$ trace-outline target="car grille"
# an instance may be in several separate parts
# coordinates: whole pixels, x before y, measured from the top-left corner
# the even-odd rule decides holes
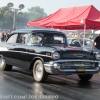
[[[98,63],[91,62],[87,62],[77,61],[76,62],[70,61],[71,62],[62,63],[60,69],[75,69],[80,68],[91,69],[95,68],[98,64]]]

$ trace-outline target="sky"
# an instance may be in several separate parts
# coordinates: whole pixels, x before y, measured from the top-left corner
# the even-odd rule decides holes
[[[33,7],[38,6],[44,9],[44,10],[48,15],[53,13],[57,11],[57,10],[61,8],[65,8],[77,6],[94,5],[92,6],[95,6],[99,11],[100,9],[100,0],[3,0],[5,1],[1,0],[0,1],[1,1],[0,6],[1,7],[5,6],[10,2],[12,2],[13,3],[15,8],[19,8],[17,7],[21,4],[24,4],[25,5],[25,9],[24,7],[23,11],[27,11],[27,9]]]

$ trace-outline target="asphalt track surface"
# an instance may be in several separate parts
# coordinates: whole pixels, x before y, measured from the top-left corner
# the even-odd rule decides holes
[[[39,83],[35,82],[31,72],[14,67],[11,71],[7,72],[8,71],[0,72],[0,100],[100,100],[100,72],[99,74],[95,74],[91,80],[87,82],[81,82],[77,75],[72,75],[64,76],[58,75],[60,76],[49,76],[46,82],[44,83]]]

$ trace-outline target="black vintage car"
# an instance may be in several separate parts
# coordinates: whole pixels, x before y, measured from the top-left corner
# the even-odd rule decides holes
[[[40,82],[41,82],[45,81],[48,75],[53,74],[61,74],[65,75],[72,74],[77,74],[81,80],[87,81],[88,80],[92,78],[93,74],[98,73],[100,68],[99,62],[100,58],[100,55],[97,51],[95,54],[91,51],[78,50],[74,50],[70,48],[66,47],[68,46],[66,40],[67,39],[64,33],[57,31],[52,30],[48,30],[36,29],[37,30],[31,29],[22,29],[14,31],[10,34],[8,40],[5,42],[0,43],[0,48],[1,60],[0,69],[1,71],[6,70],[4,71],[11,70],[12,68],[12,66],[16,66],[30,70],[32,70],[35,81]]]

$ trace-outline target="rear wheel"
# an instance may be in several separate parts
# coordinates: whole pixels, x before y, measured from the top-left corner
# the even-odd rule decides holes
[[[0,61],[0,71],[10,71],[12,69],[12,65],[5,64],[7,63],[5,61],[1,56]]]
[[[79,77],[82,81],[86,81],[90,80],[93,76],[93,74],[88,74],[84,75],[78,75]]]
[[[47,78],[48,75],[45,70],[43,64],[41,60],[37,60],[34,65],[33,70],[33,74],[35,81],[40,82],[44,82]]]

